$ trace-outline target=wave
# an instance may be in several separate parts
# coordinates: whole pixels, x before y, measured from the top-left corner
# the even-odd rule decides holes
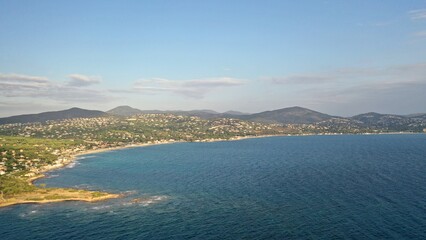
[[[81,164],[79,162],[75,161],[73,162],[69,163],[71,164],[66,165],[66,168],[74,168],[75,166]]]
[[[97,206],[90,208],[94,210],[100,210],[109,209],[113,206],[109,205],[99,205],[101,206]]]
[[[87,184],[77,184],[79,185],[74,185],[73,188],[82,189],[87,190],[95,188],[91,185]]]
[[[22,213],[18,215],[22,218],[30,217],[29,216],[37,214],[39,211],[37,210],[32,210],[26,213]]]
[[[125,191],[121,193],[124,197],[131,196],[129,195],[134,195],[138,193],[138,191],[134,190],[127,190],[129,191]]]
[[[132,204],[137,204],[143,206],[149,206],[149,205],[157,203],[165,200],[168,199],[168,196],[162,195],[157,195],[159,196],[154,196],[144,197],[132,199],[129,203]]]
[[[51,174],[49,175],[48,175],[44,178],[54,178],[60,176],[59,174]]]
[[[88,155],[86,156],[80,156],[75,159],[79,160],[86,159],[97,157],[93,155]]]

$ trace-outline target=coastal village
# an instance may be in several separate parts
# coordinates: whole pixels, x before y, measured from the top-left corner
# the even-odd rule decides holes
[[[59,120],[50,120],[43,122],[0,124],[0,207],[23,203],[40,203],[75,200],[91,202],[120,197],[120,195],[111,193],[85,190],[60,188],[45,188],[33,185],[32,181],[43,176],[44,172],[63,167],[73,162],[78,155],[117,149],[121,148],[180,142],[206,142],[236,140],[246,138],[283,135],[287,136],[300,135],[368,134],[373,133],[386,133],[396,130],[407,130],[398,125],[399,121],[390,121],[386,118],[385,124],[374,126],[363,126],[361,121],[336,117],[309,124],[294,124],[262,123],[230,118],[217,118],[205,119],[195,116],[185,116],[174,114],[163,113],[161,114],[141,114],[130,116],[117,116],[111,115],[87,118],[74,118]],[[424,130],[424,121],[420,120],[419,124],[411,120],[410,124],[401,125],[408,128]]]
[[[81,154],[90,151],[103,150],[131,146],[178,142],[202,142],[237,139],[243,137],[284,134],[285,130],[282,126],[257,123],[225,118],[221,119],[205,120],[198,117],[167,114],[145,114],[125,118],[121,117],[80,118],[57,121],[49,121],[45,123],[10,124],[0,125],[0,150],[1,154],[0,169],[0,175],[21,173],[28,178],[45,171],[63,166],[72,161],[75,155]]]
[[[179,142],[204,142],[240,139],[238,138],[272,135],[300,135],[323,134],[349,134],[384,133],[400,128],[390,125],[393,121],[387,121],[388,125],[378,126],[374,128],[362,126],[360,122],[343,118],[332,118],[325,121],[309,124],[267,124],[228,118],[203,119],[195,116],[185,116],[173,114],[141,114],[127,117],[111,116],[88,118],[77,118],[45,122],[5,124],[0,125],[0,175],[15,174],[31,177],[52,169],[61,167],[71,162],[76,155],[88,152],[133,146]],[[418,128],[423,131],[424,121],[419,119],[419,123],[415,122],[411,123],[410,128]]]
[[[205,120],[198,117],[167,114],[144,114],[128,117],[111,116],[90,118],[77,118],[47,122],[4,124],[0,126],[0,207],[23,203],[42,203],[74,200],[91,202],[120,197],[120,194],[74,189],[37,187],[31,184],[33,180],[42,177],[44,172],[65,166],[73,161],[77,155],[128,147],[179,142],[202,142],[234,140],[244,137],[284,134],[284,127],[232,119],[221,119]]]

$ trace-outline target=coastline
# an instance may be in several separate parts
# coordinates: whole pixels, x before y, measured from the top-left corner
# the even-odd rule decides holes
[[[36,180],[45,177],[44,173],[55,170],[63,168],[76,161],[82,156],[87,155],[112,151],[121,150],[129,148],[146,147],[159,145],[179,143],[195,143],[218,142],[237,141],[241,140],[261,138],[276,137],[290,137],[313,136],[334,136],[357,135],[381,135],[420,134],[424,133],[406,132],[383,132],[381,133],[359,133],[355,134],[347,133],[335,133],[313,134],[282,134],[268,135],[246,136],[238,136],[232,137],[228,139],[210,139],[196,140],[191,142],[189,141],[172,141],[164,140],[159,142],[149,143],[135,143],[122,146],[94,149],[87,150],[71,155],[69,159],[65,162],[51,166],[47,166],[40,170],[39,174],[35,176],[28,179],[32,184]]]
[[[38,188],[32,192],[19,194],[18,195],[0,202],[0,208],[3,207],[20,204],[36,204],[51,203],[69,201],[75,201],[94,202],[117,198],[121,197],[121,194],[116,194],[104,192],[67,188]],[[180,143],[184,143],[189,141],[170,141],[165,140],[151,143],[130,144],[122,146],[87,150],[76,153],[69,156],[69,159],[59,164],[44,167],[35,175],[26,179],[25,179],[30,185],[34,185],[34,181],[47,176],[44,173],[63,168],[80,159],[79,157],[86,155],[125,149],[128,148],[144,147],[167,144]],[[381,135],[404,134],[418,134],[420,133],[404,132],[394,132],[390,133],[371,133],[349,134],[334,133],[324,134],[285,134],[269,135],[247,136],[237,136],[226,139],[207,139],[192,141],[195,143],[216,142],[235,141],[258,138],[277,137],[289,137],[312,136],[331,136],[354,135]]]
[[[34,191],[21,193],[6,199],[1,194],[0,204],[0,208],[10,206],[21,204],[40,204],[73,201],[94,202],[123,197],[122,194],[117,194],[98,191],[93,191],[69,188],[37,188]],[[129,148],[150,146],[183,142],[185,141],[165,141],[161,142],[153,143],[133,144],[116,147],[87,150],[71,155],[67,161],[57,164],[43,167],[36,175],[29,177],[24,180],[30,185],[34,185],[34,181],[46,177],[44,173],[63,168],[79,159],[80,156],[86,155],[124,149]]]
[[[104,198],[94,199],[74,198],[67,199],[49,200],[40,200],[42,201],[35,200],[15,201],[11,201],[1,202],[0,204],[0,208],[5,207],[22,204],[37,204],[54,203],[72,201],[92,202],[102,201],[114,198],[119,198],[117,197],[102,197]]]
[[[37,175],[31,177],[27,180],[30,184],[37,180],[45,177],[44,173],[45,173],[63,168],[76,161],[80,159],[81,156],[112,151],[121,150],[129,148],[146,147],[159,145],[179,143],[189,143],[189,141],[171,141],[163,140],[165,141],[150,143],[139,143],[135,144],[135,143],[122,146],[87,150],[71,155],[69,159],[61,164],[57,164],[49,166],[46,166],[41,169]],[[214,142],[229,141],[235,141],[248,139],[259,138],[273,137],[277,137],[290,136],[286,134],[280,134],[278,135],[270,135],[248,136],[238,136],[227,139],[211,139],[197,140],[192,142],[197,143]],[[293,136],[298,136],[296,135],[290,135]]]
[[[49,188],[41,189],[39,188],[32,192],[22,193],[7,199],[4,199],[4,201],[0,201],[0,208],[14,205],[23,204],[40,204],[61,202],[70,201],[96,202],[111,199],[119,198],[122,195],[103,192],[82,190],[78,189],[66,188]]]

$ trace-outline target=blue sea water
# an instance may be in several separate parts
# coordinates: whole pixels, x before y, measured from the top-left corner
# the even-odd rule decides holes
[[[0,239],[207,239],[426,239],[426,135],[392,135],[276,137],[227,142],[201,143],[183,143],[126,149],[84,156],[72,167],[50,172],[47,178],[39,180],[36,184],[45,183],[51,187],[77,187],[126,194],[123,198],[95,203],[74,202],[18,205],[0,209]]]

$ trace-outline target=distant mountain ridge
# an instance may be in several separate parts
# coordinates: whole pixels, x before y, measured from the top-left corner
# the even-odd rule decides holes
[[[95,110],[89,110],[78,108],[73,108],[61,111],[46,112],[37,114],[31,114],[0,118],[0,124],[17,123],[45,122],[51,120],[58,120],[76,118],[88,118],[108,116],[116,116],[127,117],[142,114],[169,114],[189,116],[196,116],[204,119],[227,118],[231,118],[249,121],[273,124],[318,124],[329,127],[344,126],[350,126],[359,127],[367,129],[379,129],[401,131],[407,131],[411,129],[415,129],[419,131],[426,127],[426,114],[419,113],[408,115],[382,114],[373,112],[366,113],[346,118],[344,117],[334,116],[297,106],[251,114],[248,114],[235,111],[229,111],[222,113],[210,110],[193,110],[189,111],[175,110],[166,111],[160,110],[142,110],[128,106],[119,106],[106,112]]]
[[[404,131],[409,129],[413,125],[417,125],[426,122],[426,114],[401,115],[389,114],[383,114],[372,112],[361,114],[349,118],[356,121],[360,123],[359,125],[366,128],[392,129],[397,130]]]
[[[91,118],[96,117],[107,116],[108,114],[104,112],[96,110],[88,110],[74,107],[70,109],[59,111],[44,112],[37,114],[32,114],[20,115],[2,118],[0,118],[0,124],[19,123],[45,122],[51,120],[59,120],[77,118]]]
[[[266,123],[292,124],[309,124],[323,121],[328,120],[335,117],[322,113],[305,108],[296,106],[294,107],[284,108],[276,110],[271,111],[267,111],[248,115],[244,115],[236,116],[236,118],[252,121]]]
[[[227,111],[222,114],[224,115],[250,115],[249,113],[245,113],[237,111],[229,110],[231,111]]]
[[[117,107],[107,111],[108,115],[109,114],[120,116],[130,116],[139,114],[143,113],[142,110],[137,109],[129,106],[119,106]]]
[[[114,115],[121,116],[130,116],[140,114],[171,114],[187,116],[195,116],[206,119],[215,118],[219,117],[222,114],[215,111],[206,109],[200,110],[191,110],[187,111],[179,110],[142,110],[130,107],[131,106],[121,106],[117,107],[107,111],[107,113]]]

